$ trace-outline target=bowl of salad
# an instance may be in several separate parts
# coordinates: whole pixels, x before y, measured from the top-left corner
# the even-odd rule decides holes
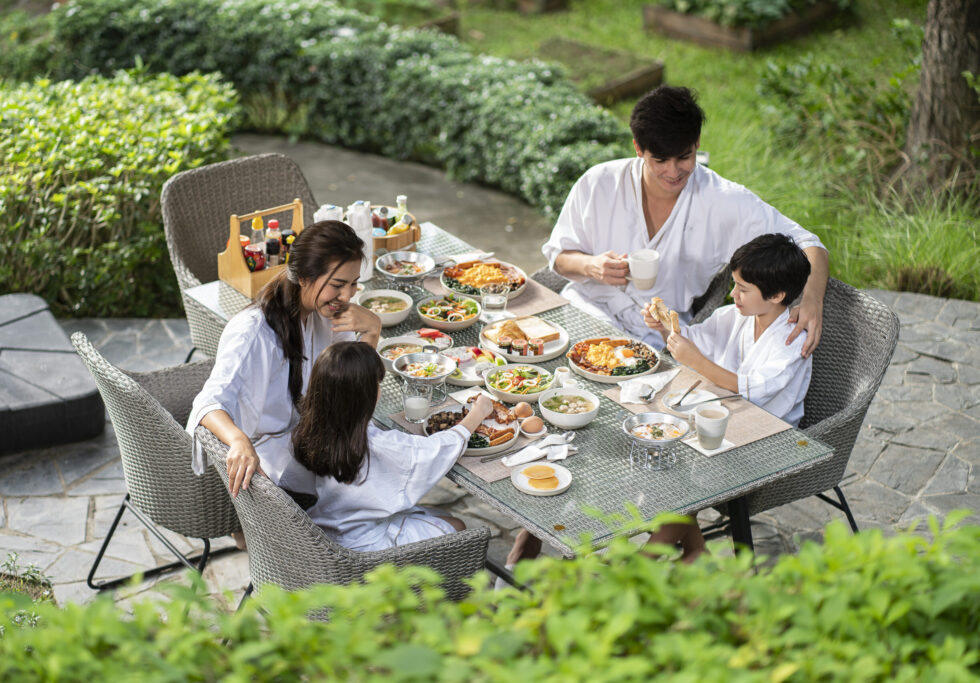
[[[441,384],[458,366],[455,360],[436,352],[418,352],[405,354],[396,358],[392,363],[394,372],[407,380],[418,383],[431,384]]]
[[[479,319],[481,308],[480,304],[475,299],[458,294],[448,294],[441,297],[434,296],[425,298],[416,304],[416,310],[426,324],[440,330],[451,332],[465,329],[475,324]]]
[[[492,395],[499,400],[510,403],[527,402],[536,402],[542,393],[552,386],[554,379],[553,375],[546,369],[533,365],[516,363],[490,369],[485,372],[484,377],[485,386]]]
[[[412,298],[406,294],[397,290],[384,289],[366,290],[359,293],[354,297],[353,302],[360,305],[376,314],[380,318],[383,328],[399,324],[405,320],[411,312]]]

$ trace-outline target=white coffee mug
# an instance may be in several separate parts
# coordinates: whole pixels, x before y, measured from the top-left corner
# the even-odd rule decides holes
[[[627,279],[631,280],[636,288],[642,290],[649,290],[655,285],[659,271],[660,257],[658,251],[651,249],[639,249],[629,254],[628,263],[630,274]]]
[[[723,441],[730,415],[729,410],[723,406],[711,404],[697,407],[695,411],[695,424],[698,440],[702,448],[713,450],[720,448]]]

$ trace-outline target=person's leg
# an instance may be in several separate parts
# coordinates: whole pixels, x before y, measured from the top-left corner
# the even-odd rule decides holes
[[[540,553],[542,545],[541,540],[531,534],[525,529],[521,529],[516,538],[513,546],[506,559],[506,563],[509,568],[514,566],[519,561],[523,559],[535,559]]]
[[[705,540],[696,522],[696,518],[691,518],[689,522],[665,524],[651,534],[647,544],[661,544],[672,546],[679,542],[682,548],[681,560],[686,563],[691,563],[707,550]],[[657,553],[648,553],[657,558]]]
[[[446,522],[452,526],[456,531],[461,531],[465,530],[465,523],[461,520],[457,518],[449,516],[435,515],[440,519]]]
[[[240,550],[247,550],[247,546],[244,534],[242,531],[236,531],[231,533],[231,536],[235,543],[236,547]]]
[[[670,523],[662,525],[656,530],[651,533],[647,545],[658,544],[666,545],[672,547],[684,538],[687,532],[688,524],[684,523]],[[653,557],[660,557],[659,553],[647,551],[647,554]]]

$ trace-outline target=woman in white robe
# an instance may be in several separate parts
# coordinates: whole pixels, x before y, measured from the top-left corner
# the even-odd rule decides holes
[[[258,466],[278,485],[297,492],[314,493],[315,484],[312,474],[296,463],[292,456],[291,432],[298,420],[298,405],[309,379],[312,362],[324,348],[339,340],[359,338],[376,346],[381,328],[379,317],[362,307],[351,304],[363,256],[363,244],[350,227],[338,221],[325,221],[307,226],[294,241],[286,271],[263,288],[255,305],[234,316],[222,333],[212,373],[194,402],[186,428],[192,434],[201,423],[230,447],[227,460],[232,496],[247,484]],[[195,442],[193,457],[195,471],[202,474],[206,465],[200,446]]]

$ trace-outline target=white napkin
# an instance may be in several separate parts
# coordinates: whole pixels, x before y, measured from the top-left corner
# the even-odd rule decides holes
[[[513,467],[546,457],[550,461],[562,460],[578,451],[576,447],[568,445],[561,435],[554,434],[546,437],[536,444],[528,446],[521,450],[502,459],[501,463],[507,467]]]
[[[469,262],[470,261],[490,259],[494,254],[494,252],[475,251],[463,253],[447,255],[445,258],[452,259],[456,264]]]
[[[679,372],[679,367],[669,371],[636,378],[620,383],[621,394],[620,403],[641,403],[645,402],[639,397],[644,396],[652,391],[654,394],[664,388]]]

